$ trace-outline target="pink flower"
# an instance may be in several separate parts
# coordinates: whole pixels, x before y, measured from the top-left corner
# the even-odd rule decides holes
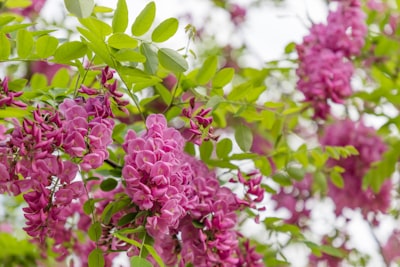
[[[361,10],[359,0],[351,1],[338,1],[338,7],[336,11],[331,11],[328,16],[327,25],[319,24],[313,25],[308,36],[304,37],[303,43],[296,46],[299,57],[299,66],[296,73],[299,78],[297,85],[299,90],[303,92],[306,102],[310,102],[314,109],[314,117],[324,119],[327,117],[330,112],[329,100],[338,103],[343,103],[344,99],[350,96],[352,92],[350,82],[353,72],[353,67],[351,63],[351,57],[359,54],[364,44],[367,31],[367,27],[365,23],[365,15]]]
[[[336,213],[340,214],[345,207],[353,209],[361,208],[363,215],[366,216],[371,212],[375,214],[379,212],[386,212],[390,204],[390,193],[392,186],[390,180],[386,180],[378,193],[374,193],[372,189],[362,190],[362,180],[373,162],[379,161],[386,149],[386,146],[373,128],[365,126],[362,121],[358,122],[354,122],[350,120],[344,120],[329,126],[325,129],[325,134],[321,139],[321,144],[332,146],[342,146],[351,145],[355,147],[360,155],[328,161],[329,166],[333,166],[338,165],[346,170],[342,173],[344,184],[344,188],[339,188],[330,183],[329,186],[328,195],[332,198],[336,205]]]
[[[396,229],[389,238],[386,243],[382,248],[382,251],[385,262],[389,262],[387,263],[393,262],[400,258],[400,232]]]

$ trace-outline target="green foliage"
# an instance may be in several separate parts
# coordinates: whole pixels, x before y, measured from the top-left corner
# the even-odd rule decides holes
[[[177,32],[179,24],[178,20],[175,18],[168,18],[159,24],[154,30],[151,37],[152,41],[155,42],[159,43],[164,42],[171,38]]]
[[[375,193],[379,192],[382,185],[386,180],[390,178],[394,171],[395,171],[397,162],[400,157],[400,140],[393,140],[392,144],[384,154],[382,160],[378,162],[373,163],[370,169],[365,175],[363,179],[363,188],[365,189],[371,187]]]
[[[124,33],[128,26],[128,6],[127,8],[126,0],[118,0],[117,7],[114,14],[112,22],[112,28],[114,33]]]
[[[198,84],[203,85],[209,82],[214,76],[216,72],[218,65],[218,60],[216,56],[210,56],[212,57],[208,57],[204,62],[202,66],[199,70],[196,76],[196,80]]]
[[[130,260],[131,267],[151,267],[153,266],[150,262],[145,259],[138,256],[133,256]]]
[[[102,232],[102,228],[100,223],[99,222],[95,222],[89,227],[88,234],[90,239],[95,242],[99,241],[100,237],[101,239]]]
[[[54,37],[47,35],[43,35],[38,38],[36,42],[36,54],[37,54],[39,58],[47,58],[53,55],[54,55],[58,45],[58,39]]]
[[[70,41],[72,42],[68,42],[64,43],[58,47],[54,54],[54,57],[57,62],[64,63],[69,62],[69,61],[83,57],[86,53],[87,51],[87,47],[84,43],[77,41]]]
[[[0,48],[1,46],[0,53],[0,60],[4,60],[8,59],[11,53],[11,47],[10,42],[5,33],[1,32],[0,33]]]
[[[156,12],[156,6],[154,2],[149,2],[136,18],[133,24],[132,23],[131,31],[133,35],[137,36],[141,36],[148,32],[150,28],[154,21]]]
[[[8,267],[27,266],[32,266],[36,265],[36,259],[38,256],[38,252],[35,246],[29,242],[25,239],[19,240],[12,235],[8,233],[2,232],[0,235],[0,247],[2,248],[0,251],[0,266]]]
[[[253,141],[253,137],[252,132],[249,127],[247,127],[244,125],[240,124],[235,130],[235,139],[238,145],[243,152],[248,152],[250,149],[252,145]]]
[[[168,70],[169,70],[176,73],[180,73],[185,72],[188,68],[188,64],[184,57],[180,54],[174,50],[169,48],[162,48],[158,50],[158,59],[161,65]]]
[[[22,58],[27,58],[32,52],[32,50],[34,43],[33,37],[31,33],[25,29],[22,29],[17,32],[17,52],[19,57]]]
[[[65,5],[68,11],[74,15],[79,18],[83,18],[88,17],[90,16],[93,10],[95,5],[94,0],[64,0]]]
[[[105,266],[105,262],[103,252],[101,249],[97,248],[94,248],[90,253],[88,257],[88,266],[91,267],[103,267]]]

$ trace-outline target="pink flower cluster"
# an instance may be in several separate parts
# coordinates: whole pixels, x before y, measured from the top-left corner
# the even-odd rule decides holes
[[[310,34],[304,38],[303,43],[296,46],[299,58],[299,66],[296,72],[299,78],[297,84],[298,88],[305,96],[305,101],[311,103],[315,110],[314,117],[325,119],[330,112],[329,100],[338,103],[342,103],[345,98],[351,95],[352,91],[350,82],[353,72],[353,66],[351,62],[351,57],[359,54],[361,49],[364,44],[364,39],[367,33],[367,28],[364,21],[365,15],[361,9],[361,5],[359,0],[348,0],[344,1],[337,1],[337,10],[329,12],[327,24],[316,24],[312,26]]]
[[[372,189],[362,190],[362,181],[364,176],[369,169],[372,163],[380,160],[387,147],[372,128],[365,126],[362,121],[356,122],[347,119],[328,126],[325,130],[325,134],[321,139],[321,144],[331,146],[341,146],[352,145],[359,151],[359,156],[352,156],[338,160],[329,160],[328,165],[333,166],[338,165],[346,170],[342,174],[344,181],[344,188],[339,188],[330,183],[328,193],[336,205],[336,213],[340,215],[345,207],[353,209],[360,208],[365,217],[370,212],[375,213],[382,212],[386,212],[390,203],[390,193],[392,186],[390,180],[386,180],[378,193],[374,193]]]
[[[214,135],[214,129],[211,125],[213,121],[213,117],[205,117],[210,113],[212,109],[211,108],[203,109],[203,108],[198,111],[195,103],[195,99],[194,97],[189,100],[189,104],[190,104],[189,108],[183,108],[182,114],[186,117],[190,119],[190,127],[188,131],[190,135],[189,140],[190,141],[200,146],[203,141],[213,140],[217,141],[219,136]]]
[[[33,113],[34,120],[24,119],[21,126],[18,121],[14,121],[14,130],[2,141],[0,149],[0,192],[12,192],[15,196],[25,192],[23,197],[28,206],[23,209],[26,220],[26,225],[24,229],[44,250],[46,245],[45,239],[49,237],[54,239],[53,250],[60,254],[60,259],[64,258],[69,254],[63,243],[68,242],[71,235],[70,231],[64,227],[67,219],[65,215],[66,208],[71,204],[72,200],[78,198],[83,192],[83,182],[74,180],[79,168],[76,164],[59,156],[57,152],[61,143],[61,133],[60,128],[62,123],[58,113],[53,110],[43,110],[38,108]]]
[[[146,226],[147,232],[155,239],[155,247],[167,265],[174,265],[179,261],[180,267],[190,263],[196,266],[242,266],[240,261],[252,260],[249,266],[261,266],[259,262],[260,257],[252,250],[252,257],[241,256],[237,232],[235,228],[237,222],[236,211],[250,205],[247,201],[241,200],[227,188],[221,186],[214,174],[210,172],[204,164],[183,152],[185,140],[177,130],[167,127],[167,123],[163,115],[152,114],[146,120],[147,131],[139,137],[133,131],[129,131],[123,147],[127,154],[122,172],[126,185],[126,193],[131,197],[134,204],[141,210],[147,211]]]
[[[112,143],[112,132],[114,124],[110,98],[114,99],[120,109],[124,103],[120,98],[122,94],[117,91],[116,83],[107,83],[112,77],[112,73],[106,68],[102,74],[102,84],[105,92],[99,91],[87,98],[81,96],[74,99],[64,99],[58,110],[52,107],[37,107],[33,112],[32,119],[24,118],[21,124],[18,120],[11,120],[14,127],[10,134],[0,134],[0,193],[10,192],[15,195],[24,194],[24,198],[28,206],[22,210],[27,221],[24,229],[44,250],[46,245],[46,238],[54,238],[53,250],[59,254],[59,259],[63,260],[69,253],[69,248],[65,246],[73,238],[71,226],[67,226],[67,219],[75,212],[69,208],[74,200],[81,198],[84,191],[83,182],[75,179],[79,169],[83,171],[88,171],[98,168],[108,157],[107,147]],[[7,89],[7,79],[2,83],[3,91],[0,98],[10,97],[10,93]],[[87,91],[93,92],[93,89],[87,87]]]
[[[0,80],[0,108],[4,107],[5,106],[14,106],[24,108],[28,105],[22,102],[15,99],[15,98],[20,96],[24,93],[22,91],[18,92],[14,92],[9,90],[8,81],[8,77],[5,77],[3,81]]]

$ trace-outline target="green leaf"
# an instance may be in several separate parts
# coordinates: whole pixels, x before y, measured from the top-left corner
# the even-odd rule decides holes
[[[208,142],[203,142],[200,147],[200,157],[203,161],[208,162],[206,161],[210,160],[213,150],[213,146],[212,142],[206,141]]]
[[[28,110],[24,110],[19,108],[9,107],[5,108],[7,109],[0,109],[0,119],[9,118],[21,118],[26,117],[30,115],[30,113]]]
[[[245,152],[249,151],[252,145],[253,140],[253,136],[251,131],[249,127],[246,126],[241,124],[241,125],[238,126],[235,131],[235,139],[237,143],[241,150]]]
[[[65,5],[67,10],[74,15],[79,18],[83,18],[88,17],[90,16],[93,10],[95,5],[94,0],[64,0]]]
[[[67,68],[60,68],[53,77],[51,83],[51,84],[53,87],[64,88],[68,88],[70,83],[70,79],[71,79],[69,71]]]
[[[150,45],[146,43],[142,43],[141,47],[140,45],[140,50],[142,54],[146,57],[146,61],[144,64],[145,71],[153,75],[155,74],[158,68],[158,64],[159,64],[157,53],[154,51]]]
[[[346,253],[341,249],[326,245],[321,245],[320,247],[321,251],[332,256],[339,258],[341,258],[341,259],[345,257]]]
[[[11,47],[10,42],[5,33],[0,32],[0,45],[1,49],[0,50],[0,60],[6,60],[9,58],[11,51]]]
[[[114,58],[121,62],[141,62],[141,63],[146,61],[146,57],[139,53],[131,49],[121,49],[121,50],[114,54]]]
[[[158,94],[160,95],[162,99],[166,104],[170,104],[172,100],[172,95],[170,91],[164,86],[161,84],[156,84],[155,88]]]
[[[35,24],[31,23],[19,23],[21,24],[16,24],[4,26],[1,30],[4,34],[10,33],[21,29],[27,28]]]
[[[221,96],[217,95],[215,95],[211,97],[206,104],[206,108],[209,108],[216,109],[221,102],[224,102],[225,99]]]
[[[123,137],[125,130],[127,127],[127,125],[126,124],[120,123],[121,124],[116,124],[113,130],[112,136],[113,140],[115,140],[121,144],[124,142],[124,137]]]
[[[89,17],[87,18],[83,18],[79,19],[79,22],[89,30],[93,35],[97,36],[102,40],[107,36],[111,34],[112,30],[111,26],[106,23],[105,22],[94,17]]]
[[[117,238],[129,244],[136,246],[137,248],[141,248],[142,247],[141,243],[140,243],[135,240],[129,238],[117,233],[112,234]]]
[[[17,50],[18,56],[21,58],[26,58],[30,56],[32,52],[33,44],[34,46],[34,41],[31,33],[28,31],[24,29],[22,29],[17,32],[17,40],[16,38]]]
[[[100,189],[105,192],[111,191],[117,187],[118,183],[118,181],[112,178],[108,178],[108,179],[103,180],[100,185]]]
[[[48,85],[47,77],[43,74],[39,73],[34,73],[31,78],[30,85],[32,90],[40,90],[47,87]]]
[[[105,263],[103,252],[101,249],[97,248],[94,248],[90,253],[88,257],[88,266],[91,267],[104,267]]]
[[[28,82],[28,80],[26,79],[15,79],[11,81],[10,80],[8,84],[9,90],[15,91],[19,91],[23,90],[26,85]]]
[[[91,50],[102,60],[108,65],[113,68],[116,68],[115,63],[111,56],[109,48],[104,41],[100,36],[93,33],[90,30],[79,27],[78,26],[78,31],[87,39],[87,43],[85,40],[85,42],[90,49]]]
[[[69,61],[83,57],[86,54],[87,50],[87,46],[83,43],[78,41],[74,41],[70,42],[67,42],[58,47],[54,54],[54,57],[57,62],[65,62]]]
[[[125,0],[118,0],[117,7],[115,11],[112,23],[113,32],[115,33],[119,32],[124,33],[128,25],[128,8]]]
[[[155,18],[156,8],[156,6],[154,2],[149,2],[136,18],[132,26],[131,30],[132,34],[136,36],[140,36],[146,33],[150,28]]]
[[[120,218],[117,223],[118,226],[123,226],[135,220],[136,214],[137,213],[129,213]],[[134,230],[136,229],[126,228],[122,230]],[[141,231],[144,231],[144,227],[142,226],[138,226],[141,227]]]
[[[160,267],[165,267],[165,263],[164,265],[163,261],[156,251],[153,247],[154,246],[147,245],[149,244],[144,244],[144,246],[146,249],[157,263]],[[137,265],[132,265],[135,266]]]
[[[160,62],[161,65],[165,68],[176,73],[180,73],[186,71],[188,68],[188,64],[184,57],[173,49],[165,48],[160,48],[158,52],[158,58]]]
[[[38,38],[36,44],[36,51],[37,55],[41,58],[46,58],[52,56],[56,50],[58,45],[58,39],[54,37],[47,35],[45,35]]]
[[[114,9],[108,7],[96,5],[93,10],[94,13],[109,13],[114,11]]]
[[[93,222],[95,223],[91,224],[88,230],[88,234],[90,239],[95,242],[97,242],[100,238],[102,234],[102,228],[100,223],[98,222]]]
[[[298,181],[300,181],[304,178],[305,172],[303,168],[302,167],[294,166],[289,166],[287,169],[288,174],[294,179]]]
[[[5,1],[5,7],[12,9],[15,8],[25,8],[30,6],[31,4],[32,6],[32,0],[15,0],[11,1]]]
[[[283,172],[278,172],[273,175],[272,176],[273,181],[274,181],[279,184],[283,186],[288,186],[292,185],[292,182],[290,178],[287,173]]]
[[[262,112],[261,110],[262,120],[261,122],[263,127],[268,130],[271,130],[274,125],[276,120],[276,116],[275,112],[274,112],[270,110],[263,110]]]
[[[175,18],[168,18],[159,24],[154,30],[151,37],[153,42],[164,42],[171,38],[177,31],[178,29],[179,23],[177,19]]]
[[[228,157],[229,154],[232,150],[233,145],[231,140],[227,138],[225,138],[221,140],[217,143],[216,149],[216,153],[219,158],[224,158]]]
[[[151,267],[153,266],[150,262],[145,259],[138,256],[133,256],[130,261],[131,267]]]
[[[235,72],[233,68],[226,68],[222,69],[216,73],[212,81],[212,86],[218,88],[223,87],[232,81]]]
[[[342,176],[339,172],[333,171],[330,173],[330,177],[332,182],[335,186],[339,188],[343,188],[344,186],[344,181]]]
[[[216,56],[209,56],[204,62],[202,66],[199,70],[196,76],[196,80],[199,84],[203,85],[209,82],[213,76],[214,76],[218,66],[218,60]]]
[[[138,45],[138,41],[135,39],[131,37],[126,34],[122,33],[115,33],[108,38],[108,42],[109,46],[118,49],[130,48],[132,49],[137,47]]]
[[[95,210],[95,206],[94,206],[96,201],[93,199],[89,199],[84,203],[83,208],[83,210],[85,214],[90,216],[94,211]]]
[[[0,14],[0,26],[2,26],[6,25],[11,22],[15,20],[16,18],[16,16],[11,14]]]

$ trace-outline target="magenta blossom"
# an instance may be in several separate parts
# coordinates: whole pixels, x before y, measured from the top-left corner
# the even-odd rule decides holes
[[[332,146],[342,146],[351,145],[355,147],[360,155],[343,158],[336,160],[329,160],[327,165],[332,166],[338,165],[345,170],[342,174],[344,182],[344,188],[339,188],[329,182],[328,195],[332,198],[336,205],[336,213],[340,215],[345,207],[353,209],[360,208],[365,217],[371,212],[375,214],[379,212],[386,212],[390,204],[390,193],[392,186],[390,180],[386,180],[383,184],[379,192],[375,193],[369,188],[365,190],[362,189],[362,181],[364,176],[374,162],[381,160],[382,156],[386,149],[386,145],[376,133],[374,129],[366,126],[362,121],[356,122],[347,119],[328,126],[325,130],[325,134],[321,139],[321,144]]]

